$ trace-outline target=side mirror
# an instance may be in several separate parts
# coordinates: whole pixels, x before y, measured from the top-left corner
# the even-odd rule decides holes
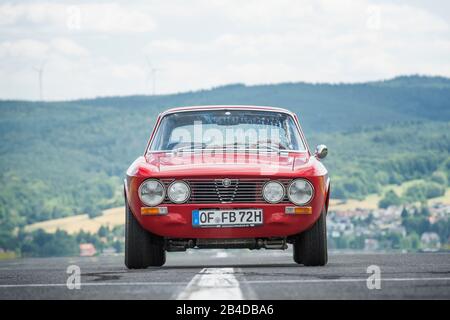
[[[328,153],[328,149],[326,145],[321,144],[317,146],[315,150],[315,156],[320,159],[322,159],[326,157]]]

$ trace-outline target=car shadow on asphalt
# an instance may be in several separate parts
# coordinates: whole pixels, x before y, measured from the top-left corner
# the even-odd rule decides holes
[[[166,270],[189,269],[217,268],[317,268],[325,268],[330,265],[322,267],[309,267],[293,263],[289,264],[288,263],[282,264],[230,264],[224,263],[222,264],[218,263],[213,264],[191,265],[183,265],[156,267],[158,268],[151,267],[147,269]]]

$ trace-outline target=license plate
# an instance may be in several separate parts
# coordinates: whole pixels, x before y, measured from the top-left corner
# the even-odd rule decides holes
[[[195,227],[250,227],[263,224],[263,209],[235,209],[227,210],[201,209],[199,210],[193,210],[192,215],[192,225]]]

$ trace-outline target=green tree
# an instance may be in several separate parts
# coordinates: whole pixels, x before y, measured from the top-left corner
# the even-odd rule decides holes
[[[52,256],[72,256],[78,254],[78,245],[75,237],[70,235],[64,231],[58,230],[53,234],[44,232],[44,231],[40,229],[30,234],[23,234],[19,237],[22,237],[21,250],[23,256],[49,257]]]
[[[413,232],[408,237],[410,240],[412,249],[415,250],[421,249],[420,248],[420,243],[421,243],[419,235],[417,233]]]
[[[113,248],[117,251],[115,252],[120,253],[124,251],[124,243],[120,241],[116,241],[114,242],[113,243]]]
[[[412,233],[413,232],[419,234],[429,231],[430,227],[430,223],[427,217],[421,216],[415,216],[413,217],[408,217],[407,219],[403,219],[402,224],[405,228],[408,233]]]
[[[105,227],[106,226],[101,226],[98,230],[98,232],[97,233],[99,237],[107,237],[107,236],[109,233],[109,228]]]
[[[442,196],[445,192],[445,187],[435,182],[427,181],[422,181],[415,183],[407,188],[403,196],[410,201],[414,201],[414,202],[418,201],[422,202],[428,199],[437,197]]]
[[[379,208],[386,208],[390,206],[397,206],[401,205],[401,201],[402,202],[398,195],[393,190],[389,190],[379,202],[378,205]]]
[[[402,220],[408,218],[409,214],[406,208],[407,207],[403,207],[401,214],[401,216]]]
[[[421,216],[428,218],[430,215],[430,211],[428,205],[426,201],[425,201],[421,202],[420,212],[419,210],[419,212]]]
[[[448,179],[446,173],[442,171],[435,171],[432,175],[430,179],[432,181],[442,186],[447,186],[448,184]]]

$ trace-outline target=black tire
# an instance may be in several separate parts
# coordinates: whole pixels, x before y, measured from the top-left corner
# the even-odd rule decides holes
[[[143,269],[152,266],[161,266],[165,264],[166,258],[166,252],[164,246],[164,239],[161,237],[153,234],[143,229],[131,211],[126,198],[125,199],[126,222],[125,227],[125,264],[128,269]]]
[[[298,235],[298,236],[293,245],[293,256],[296,263],[305,265],[306,266],[322,266],[326,265],[328,261],[327,242],[326,217],[326,211],[324,209],[316,223],[308,230]]]

